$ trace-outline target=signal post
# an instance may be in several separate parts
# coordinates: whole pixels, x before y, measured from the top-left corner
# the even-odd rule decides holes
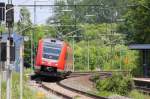
[[[12,68],[11,65],[11,61],[14,61],[14,57],[11,55],[15,54],[11,51],[13,51],[14,42],[13,44],[13,37],[12,39],[11,34],[13,31],[13,27],[14,23],[13,25],[14,21],[14,9],[12,4],[7,4],[6,7],[6,14],[5,12],[6,16],[6,27],[8,28],[8,32],[7,45],[7,51],[6,66],[7,78],[7,82],[6,95],[6,99],[11,99],[11,75],[12,77],[11,72]]]
[[[2,81],[2,66],[1,53],[1,47],[2,33],[2,29],[0,32],[0,99],[3,97],[1,97],[2,93],[1,87]],[[0,3],[0,28],[1,26],[1,22],[5,20],[5,3],[1,2]]]

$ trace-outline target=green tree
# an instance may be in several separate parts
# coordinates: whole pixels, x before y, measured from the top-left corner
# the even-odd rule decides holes
[[[31,20],[30,19],[30,13],[27,8],[24,7],[20,9],[20,17],[18,22],[17,23],[17,32],[22,35],[25,36],[26,36],[30,37],[32,32],[31,30],[32,24]],[[25,46],[24,44],[25,48],[24,56],[25,62],[30,63],[31,59],[30,61],[31,56],[30,58],[31,54],[30,56],[31,46],[31,40],[27,41],[29,42],[25,42]]]
[[[30,19],[30,13],[28,9],[24,7],[20,9],[20,18],[18,22],[17,23],[17,30],[20,34],[24,35],[28,35],[27,34],[31,32],[29,32],[31,29],[32,23]]]
[[[120,26],[119,30],[123,32],[128,34],[127,37],[128,41],[132,42],[141,43],[150,43],[150,19],[149,21],[150,17],[150,5],[149,0],[130,0],[130,4],[136,4],[130,7],[129,8],[126,13],[123,17],[125,19],[125,23]]]
[[[53,24],[58,26],[54,27],[56,28],[57,32],[56,34],[62,37],[73,31],[78,30],[79,27],[78,26],[77,27],[78,23],[75,17],[77,17],[73,14],[75,13],[72,8],[73,7],[65,6],[56,6],[54,10],[54,12],[55,12],[53,17],[49,17],[47,21],[48,26],[49,25]],[[62,0],[63,1],[55,1],[55,4],[58,5],[73,4],[73,0],[67,0],[66,2]],[[75,32],[71,34],[77,33],[75,34],[79,34],[79,32]],[[66,10],[71,10],[69,11],[64,11]]]

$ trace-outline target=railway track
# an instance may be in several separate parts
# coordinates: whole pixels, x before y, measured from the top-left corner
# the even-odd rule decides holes
[[[136,78],[132,79],[134,80],[134,88],[138,90],[143,93],[150,94],[150,80],[148,79],[147,81],[147,78]]]
[[[45,82],[43,82],[40,80],[38,81],[37,81],[44,90],[49,91],[55,94],[56,95],[61,97],[65,99],[76,99],[74,98],[83,99],[107,99],[109,98],[99,96],[89,93],[79,90],[69,87],[64,84],[60,84],[62,83],[59,81],[49,83]],[[77,77],[91,75],[96,74],[100,74],[100,76],[105,77],[103,78],[110,76],[113,72],[117,72],[115,71],[98,71],[94,72],[73,72],[69,77],[68,75],[67,79]],[[116,71],[119,72],[123,72],[121,71]]]
[[[150,88],[145,87],[141,86],[135,86],[133,87],[143,93],[148,94],[150,94]]]
[[[67,78],[76,77],[82,76],[91,75],[97,74],[102,78],[110,77],[113,73],[123,73],[125,75],[130,74],[130,71],[119,71],[121,70],[117,71],[119,70],[116,70],[112,71],[95,71],[81,72],[73,72],[68,76],[67,77]]]
[[[90,75],[99,74],[101,76],[109,76],[113,73],[107,72],[103,72],[98,71],[94,72],[75,72],[71,73],[68,77],[67,75],[67,78],[76,77]]]
[[[50,92],[55,94],[56,95],[65,99],[77,99],[75,98],[80,99],[107,99],[107,98],[99,96],[85,92],[84,92],[80,90],[79,90],[66,86],[59,81],[53,82],[47,83],[49,82],[43,82],[39,79],[37,78],[39,81],[36,82],[39,83],[41,87],[47,91],[51,91]],[[66,78],[68,79],[71,78],[69,77],[74,78],[82,76],[85,76],[93,74],[94,73],[89,72],[83,73],[84,72],[80,72],[76,73],[71,74],[71,76]],[[103,75],[105,75],[104,73]]]
[[[121,70],[112,70],[110,71],[85,71],[87,72],[81,71],[76,71],[71,73],[76,74],[80,74],[93,73],[115,73],[113,72],[117,73],[115,72],[120,73],[129,73],[131,71]]]
[[[89,93],[83,92],[79,90],[74,89],[61,84],[60,82],[55,82],[57,83],[42,83],[41,86],[43,88],[46,90],[51,92],[65,99],[76,99],[74,98],[83,99],[107,99],[107,98],[99,96],[94,95]]]

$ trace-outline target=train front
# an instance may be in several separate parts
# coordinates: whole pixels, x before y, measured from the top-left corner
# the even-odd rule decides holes
[[[35,69],[35,73],[51,73],[51,75],[57,73],[57,70],[64,70],[65,64],[65,60],[67,49],[67,45],[62,41],[54,39],[43,39],[39,41],[38,49],[37,53],[36,62]]]

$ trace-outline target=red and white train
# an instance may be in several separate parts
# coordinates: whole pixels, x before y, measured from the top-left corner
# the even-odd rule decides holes
[[[52,76],[59,74],[64,74],[68,75],[72,70],[72,50],[68,43],[67,43],[63,41],[51,38],[47,38],[45,39],[41,39],[39,40],[37,52],[35,65],[34,68],[36,74],[44,74]]]

